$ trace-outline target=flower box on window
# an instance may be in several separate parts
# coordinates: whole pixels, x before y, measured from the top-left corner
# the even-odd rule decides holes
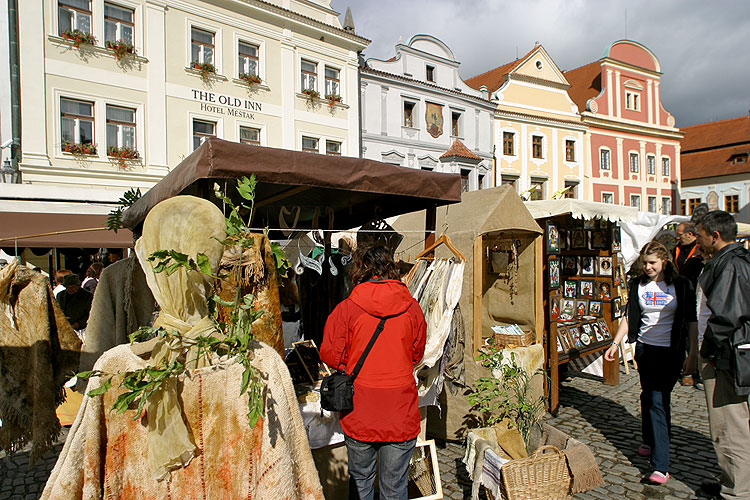
[[[329,94],[325,96],[325,97],[330,109],[333,109],[338,102],[339,104],[342,100],[341,96],[337,94]]]
[[[310,89],[306,88],[307,89],[302,89],[301,93],[307,96],[308,102],[311,104],[313,104],[317,98],[318,100],[320,96],[320,93],[314,89]]]
[[[208,62],[200,63],[194,60],[191,64],[193,69],[199,71],[201,79],[207,81],[211,76],[216,74],[216,68],[213,64]]]
[[[246,83],[248,85],[253,85],[260,84],[262,81],[260,77],[256,75],[248,73],[240,73],[239,75],[239,79]]]
[[[113,51],[113,54],[116,60],[119,61],[124,57],[131,55],[135,55],[136,51],[134,45],[123,40],[119,40],[115,41],[107,41],[105,45],[109,49]]]
[[[90,33],[82,31],[78,29],[69,29],[61,32],[61,37],[65,39],[70,40],[75,48],[80,48],[81,45],[96,45],[97,41],[95,37]]]
[[[83,156],[84,155],[97,155],[97,148],[95,144],[88,143],[80,144],[66,141],[61,144],[62,151],[70,154]]]
[[[108,157],[114,161],[120,168],[125,169],[132,165],[132,163],[140,159],[138,151],[135,148],[110,146],[107,150]]]

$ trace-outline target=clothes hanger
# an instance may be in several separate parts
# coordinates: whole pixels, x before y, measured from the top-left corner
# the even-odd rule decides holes
[[[431,260],[426,256],[431,253],[434,249],[442,244],[446,245],[450,251],[454,254],[455,257],[461,261],[466,262],[465,256],[456,248],[452,242],[451,238],[447,235],[443,234],[431,245],[416,256],[415,260],[425,259],[426,260]]]

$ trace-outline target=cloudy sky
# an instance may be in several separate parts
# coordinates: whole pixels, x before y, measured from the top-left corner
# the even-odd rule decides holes
[[[400,37],[406,42],[413,34],[424,33],[436,36],[448,45],[461,63],[460,75],[465,79],[511,61],[529,51],[538,40],[562,70],[572,69],[599,59],[607,46],[618,39],[627,38],[643,43],[659,58],[662,68],[661,93],[663,106],[676,117],[677,127],[746,115],[750,109],[750,0],[368,0],[332,0],[332,7],[343,15],[347,6],[351,6],[357,33],[373,41],[365,53],[367,57],[386,58],[393,56]]]

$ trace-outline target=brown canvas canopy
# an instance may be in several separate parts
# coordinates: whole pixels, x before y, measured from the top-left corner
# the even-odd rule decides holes
[[[257,180],[254,225],[278,228],[281,208],[302,208],[296,227],[301,228],[347,229],[361,225],[375,218],[382,218],[460,201],[460,175],[437,173],[395,166],[367,159],[331,156],[249,145],[213,138],[209,138],[123,214],[123,225],[132,229],[139,225],[153,206],[165,199],[180,194],[191,194],[216,201],[213,195],[213,183],[217,181],[225,192],[232,194],[231,182],[243,176],[255,175]]]

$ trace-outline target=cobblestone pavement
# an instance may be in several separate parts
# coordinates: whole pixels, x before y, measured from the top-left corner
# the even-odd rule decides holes
[[[605,479],[605,485],[585,493],[574,495],[575,500],[644,499],[684,500],[695,498],[702,479],[717,476],[719,472],[709,435],[704,393],[691,387],[677,386],[673,392],[672,405],[673,426],[671,479],[666,486],[645,485],[640,482],[645,474],[650,473],[648,460],[637,456],[636,449],[640,443],[639,386],[637,377],[632,370],[629,375],[622,373],[619,386],[608,386],[592,379],[578,376],[562,381],[560,393],[560,408],[556,417],[547,419],[549,423],[590,446],[596,457]],[[60,451],[67,433],[65,428],[58,443],[31,468],[28,463],[28,453],[20,452],[9,458],[0,453],[0,500],[29,500],[38,498]],[[463,456],[463,444],[438,442],[438,456],[444,497],[456,500],[470,498],[471,485],[461,460]]]

